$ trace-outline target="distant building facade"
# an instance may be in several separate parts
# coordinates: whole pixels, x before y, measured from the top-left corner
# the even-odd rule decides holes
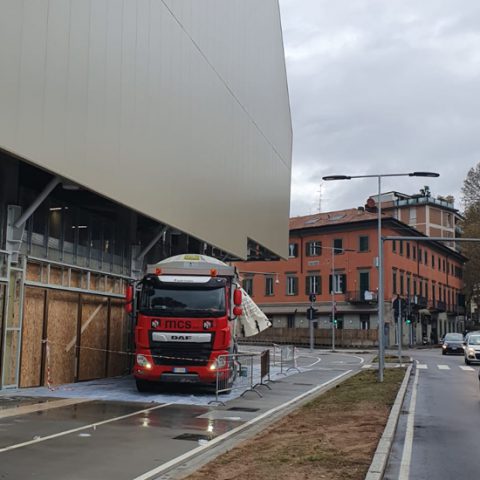
[[[427,186],[419,194],[409,195],[394,191],[381,194],[382,210],[419,231],[427,236],[436,237],[455,238],[461,235],[461,230],[460,223],[463,218],[459,212],[454,206],[454,202],[452,197],[432,197]],[[445,245],[455,248],[454,243],[447,243],[446,241]],[[376,202],[378,196],[371,196]]]
[[[310,305],[309,294],[316,294],[314,307],[318,309],[318,330],[331,329],[332,308],[335,312],[337,330],[375,331],[378,326],[378,271],[376,267],[377,245],[377,215],[361,209],[344,210],[290,219],[289,259],[271,262],[243,262],[238,264],[243,276],[244,287],[272,321],[274,328],[264,335],[275,335],[275,329],[306,329],[309,324],[305,314]],[[404,328],[404,343],[421,343],[423,338],[436,342],[447,331],[462,331],[464,323],[464,309],[462,304],[463,268],[466,257],[438,242],[423,242],[424,234],[389,215],[384,215],[382,222],[382,235],[387,236],[417,236],[419,241],[394,241],[385,243],[384,258],[385,286],[385,332],[387,345],[396,343],[394,310],[391,302],[399,296],[406,301],[410,324]]]

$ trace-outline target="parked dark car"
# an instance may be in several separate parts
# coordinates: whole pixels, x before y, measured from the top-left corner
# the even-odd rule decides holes
[[[447,333],[443,339],[442,350],[443,355],[449,354],[453,354],[464,355],[464,339],[462,334],[458,333]]]

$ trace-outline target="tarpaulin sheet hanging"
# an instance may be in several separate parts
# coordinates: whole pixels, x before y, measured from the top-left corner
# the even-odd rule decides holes
[[[240,336],[247,337],[254,336],[272,326],[272,325],[268,318],[251,298],[244,289],[241,289],[242,293],[242,304],[241,306],[243,310],[242,315],[238,317],[238,319],[240,326]]]

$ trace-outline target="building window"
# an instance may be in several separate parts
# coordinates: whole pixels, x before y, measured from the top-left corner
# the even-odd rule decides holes
[[[437,257],[437,266],[439,271],[441,271],[441,261],[440,257]]]
[[[443,259],[443,272],[446,272],[446,261],[447,260]]]
[[[410,243],[407,242],[406,245],[406,257],[409,258],[410,258]]]
[[[297,295],[298,293],[298,277],[292,276],[287,276],[287,295]]]
[[[367,236],[360,236],[359,239],[359,251],[361,252],[365,252],[369,251],[369,237]]]
[[[413,260],[416,260],[416,247],[412,245],[412,256]]]
[[[416,224],[417,218],[417,212],[415,207],[410,207],[409,216],[409,223],[412,224]]]
[[[370,316],[367,312],[367,314],[360,314],[360,329],[363,330],[369,330],[370,328]]]
[[[292,243],[290,244],[289,245],[289,255],[288,253],[289,258],[296,258],[298,255],[298,244],[296,243]]]
[[[419,263],[422,263],[423,259],[422,254],[422,250],[419,246],[418,251],[418,257]]]
[[[307,243],[307,249],[306,255],[312,257],[321,255],[321,242],[319,241],[312,241]]]
[[[410,296],[410,291],[411,293],[410,287],[411,289],[411,279],[410,274],[407,274],[406,281],[406,290],[407,296]]]
[[[399,242],[399,251],[400,255],[403,255],[403,242],[401,239]]]
[[[242,286],[245,291],[249,296],[253,296],[253,278],[244,278],[242,282]]]
[[[341,239],[334,239],[333,242],[334,253],[335,255],[343,253],[343,240]]]
[[[400,273],[400,295],[404,295],[404,277],[403,273]]]
[[[397,286],[397,271],[395,270],[394,269],[392,278],[393,280],[393,285],[392,290],[393,288],[393,294],[397,294],[398,293]]]
[[[431,268],[434,269],[435,267],[435,258],[433,254],[431,256]]]
[[[346,292],[346,275],[344,274],[334,274],[333,277],[333,284],[332,281],[332,275],[329,276],[329,291],[332,292],[332,291],[337,294],[344,293]]]
[[[306,293],[307,295],[314,294],[321,294],[321,277],[318,275],[308,275],[306,278]]]
[[[288,314],[287,317],[287,328],[295,328],[295,315],[293,314]]]
[[[370,282],[369,271],[363,271],[359,272],[359,288],[361,299],[365,299],[365,292],[366,292],[370,290]]]
[[[342,330],[344,327],[344,319],[342,314],[338,315],[336,315],[336,317],[337,329]]]
[[[392,243],[392,252],[396,252],[396,240],[393,240]]]
[[[268,296],[273,296],[274,294],[274,281],[273,277],[266,277],[265,280],[265,295]]]

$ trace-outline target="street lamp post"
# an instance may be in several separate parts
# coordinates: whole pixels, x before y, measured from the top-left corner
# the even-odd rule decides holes
[[[378,276],[379,280],[378,287],[378,360],[379,365],[378,372],[378,381],[383,383],[384,373],[384,294],[384,278],[383,253],[381,208],[381,179],[384,177],[400,177],[404,176],[415,177],[439,177],[439,173],[418,171],[419,172],[384,174],[358,175],[334,175],[324,176],[323,180],[327,181],[344,180],[349,180],[359,178],[377,178],[378,182],[377,216],[378,252]]]

